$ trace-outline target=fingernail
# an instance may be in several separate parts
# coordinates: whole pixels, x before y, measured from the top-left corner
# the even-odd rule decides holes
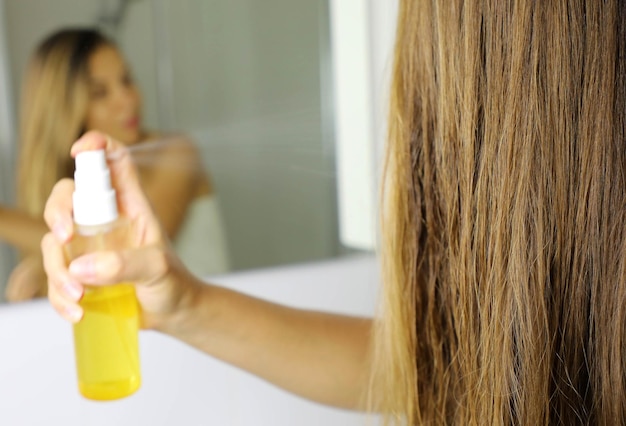
[[[54,234],[60,242],[66,242],[69,237],[69,233],[66,226],[63,223],[59,222],[54,225],[52,230]]]
[[[84,257],[73,261],[69,266],[69,271],[73,276],[78,277],[87,278],[91,278],[95,276],[95,263],[92,257]]]
[[[64,283],[63,288],[65,292],[72,300],[77,301],[81,298],[83,293],[82,290],[81,286],[77,283],[71,280],[69,280]]]
[[[78,322],[82,319],[83,313],[82,309],[79,307],[72,306],[68,306],[66,307],[65,308],[65,312],[70,321],[74,323]]]

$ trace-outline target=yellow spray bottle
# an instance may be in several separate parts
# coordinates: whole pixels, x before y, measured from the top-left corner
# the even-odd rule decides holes
[[[74,327],[74,343],[79,390],[84,397],[95,400],[112,400],[122,398],[132,394],[140,387],[141,381],[138,342],[139,312],[134,286],[128,283],[121,283],[109,286],[85,286],[85,293],[80,303],[84,311],[84,316]],[[112,187],[104,150],[82,152],[76,156],[75,189],[73,196],[73,205],[75,228],[74,238],[64,247],[67,263],[89,252],[130,248],[130,221],[118,215],[115,191]]]

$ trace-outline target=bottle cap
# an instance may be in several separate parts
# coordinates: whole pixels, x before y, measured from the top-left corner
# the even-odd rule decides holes
[[[76,168],[74,176],[75,188],[73,195],[73,204],[74,220],[76,224],[87,226],[103,225],[115,221],[118,217],[118,212],[116,198],[116,193],[111,184],[110,173],[107,165],[104,149],[95,151],[85,151],[78,154],[75,160]]]

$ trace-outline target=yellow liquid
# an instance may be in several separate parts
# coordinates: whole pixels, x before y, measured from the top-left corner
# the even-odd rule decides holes
[[[84,310],[84,315],[80,322],[74,325],[74,339],[79,389],[82,395],[92,400],[110,400],[122,398],[131,395],[140,387],[141,379],[140,375],[138,341],[139,314],[133,285],[121,283],[116,285],[103,287],[88,287],[80,304]]]

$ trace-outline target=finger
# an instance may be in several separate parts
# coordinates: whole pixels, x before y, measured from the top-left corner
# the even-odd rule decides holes
[[[100,132],[96,131],[89,131],[83,135],[80,139],[73,144],[71,148],[71,154],[73,158],[79,153],[84,151],[97,150],[105,149],[107,145],[108,141],[108,137],[104,134]]]
[[[62,243],[68,241],[72,235],[73,231],[72,208],[72,194],[74,190],[74,181],[67,178],[58,182],[54,187],[46,203],[44,211],[44,220],[57,238]]]
[[[99,285],[113,284],[123,282],[132,282],[145,284],[158,280],[166,275],[171,270],[172,264],[177,260],[168,251],[158,246],[153,245],[122,251],[105,251],[87,254],[76,259],[69,264],[69,274],[76,280],[86,284]]]
[[[65,266],[65,260],[63,254],[62,247],[57,240],[52,234],[47,233],[42,240],[41,247],[43,255],[44,265],[44,269],[48,277],[48,288],[49,294],[58,294],[69,302],[79,302],[84,293],[84,288],[82,284],[71,276]]]
[[[81,306],[76,302],[66,299],[60,292],[56,291],[55,286],[50,286],[49,289],[48,299],[55,310],[64,318],[70,322],[75,323],[82,319],[84,312]]]
[[[42,238],[41,246],[44,263],[44,268],[48,277],[48,298],[51,304],[60,315],[67,320],[73,323],[79,322],[83,315],[83,311],[78,302],[82,297],[84,291],[82,285],[72,278],[67,271],[65,267],[64,259],[61,245],[53,234],[49,233]]]

